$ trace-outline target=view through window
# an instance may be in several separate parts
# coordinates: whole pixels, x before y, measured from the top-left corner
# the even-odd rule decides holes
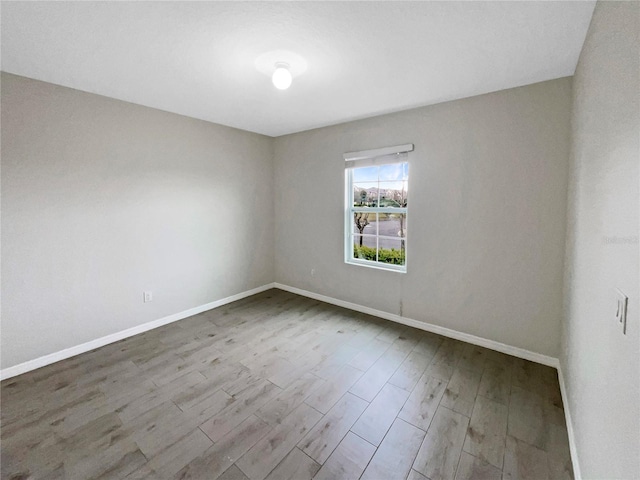
[[[408,162],[404,162],[346,169],[348,203],[346,223],[347,227],[346,252],[345,258],[348,263],[362,264],[391,270],[406,271],[407,229]]]

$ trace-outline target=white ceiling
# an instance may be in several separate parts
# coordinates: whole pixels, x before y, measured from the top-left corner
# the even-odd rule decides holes
[[[2,67],[4,71],[271,136],[276,136],[356,119],[573,75],[595,4],[591,1],[565,2],[83,2],[2,2]],[[306,71],[295,79],[288,91],[275,90],[268,77],[256,69],[255,62],[262,54],[281,49],[300,55],[307,62]]]

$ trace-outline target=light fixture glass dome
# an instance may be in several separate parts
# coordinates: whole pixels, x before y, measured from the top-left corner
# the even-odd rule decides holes
[[[276,68],[272,76],[272,81],[275,87],[281,90],[285,90],[291,85],[292,81],[292,75],[289,69],[289,65],[285,63],[276,63]]]

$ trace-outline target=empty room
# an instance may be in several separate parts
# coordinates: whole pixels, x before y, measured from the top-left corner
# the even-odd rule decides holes
[[[408,2],[68,1],[1,1],[1,171],[0,470],[2,479],[391,480],[499,480],[640,479],[640,1],[479,1]]]

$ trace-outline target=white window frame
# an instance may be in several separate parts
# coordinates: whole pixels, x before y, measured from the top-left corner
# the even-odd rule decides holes
[[[406,144],[393,147],[387,147],[379,149],[356,152],[345,153],[345,211],[344,220],[345,224],[344,247],[344,253],[345,263],[388,271],[406,273],[408,261],[407,238],[404,238],[405,261],[403,265],[388,264],[377,261],[365,260],[354,257],[354,241],[353,222],[354,214],[361,211],[373,214],[383,213],[404,214],[408,219],[408,207],[354,207],[353,188],[353,172],[354,168],[402,163],[408,163],[408,157],[407,152],[413,151],[413,144]],[[379,234],[378,229],[375,234],[376,242],[376,251],[378,250]],[[379,229],[379,222],[376,220],[376,228]]]

